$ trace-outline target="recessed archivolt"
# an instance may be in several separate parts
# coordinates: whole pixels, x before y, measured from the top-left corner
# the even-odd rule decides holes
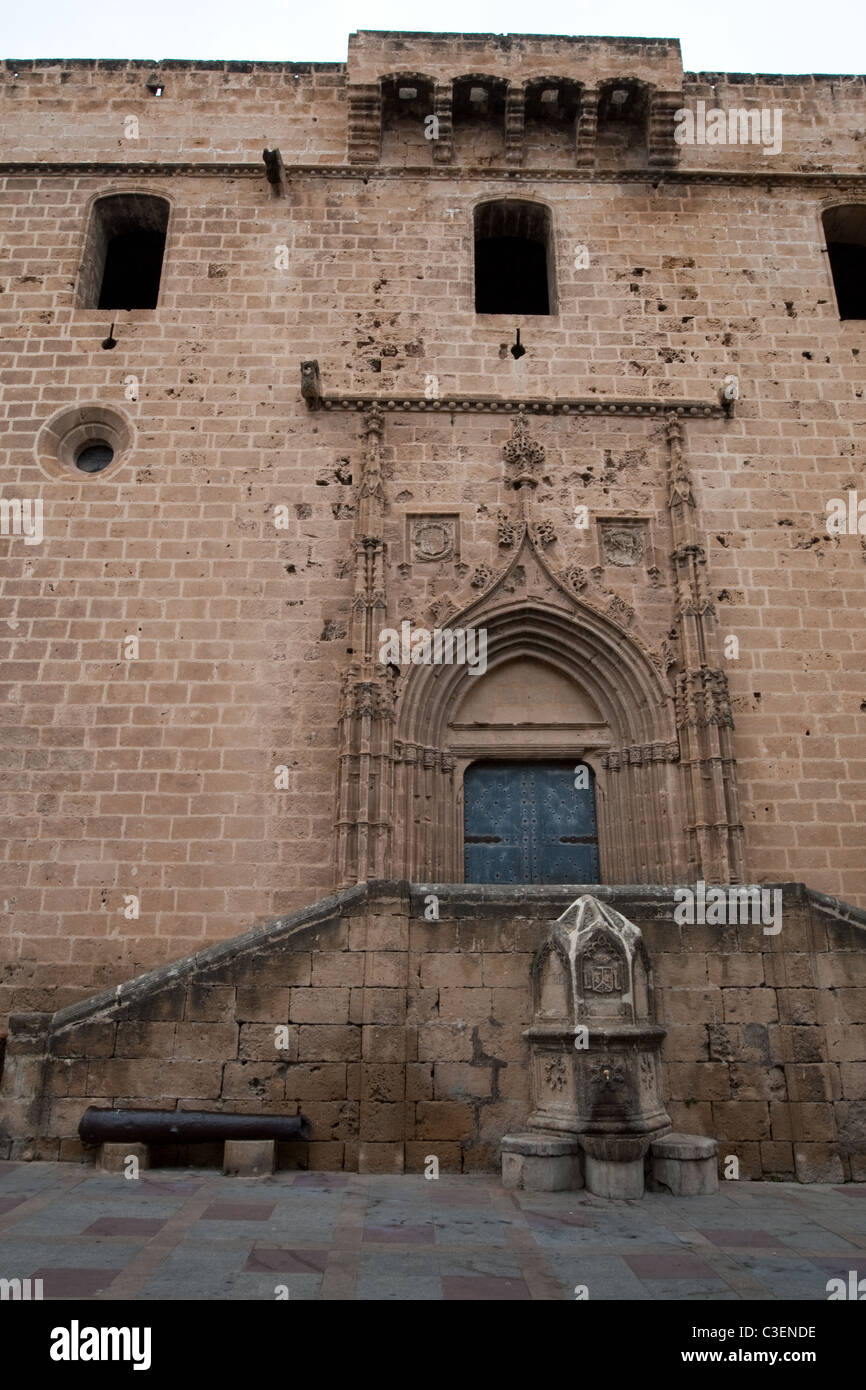
[[[538,661],[572,681],[598,710],[617,748],[676,741],[673,691],[642,646],[620,626],[571,594],[526,535],[516,554],[479,598],[446,621],[450,629],[472,627],[487,631],[487,674],[472,674],[468,665],[411,666],[399,691],[396,738],[442,749],[448,747],[448,727],[471,692],[511,661]],[[504,592],[504,584],[519,562],[529,554],[555,592],[541,600],[530,598],[516,599]]]
[[[445,749],[448,742],[448,726],[472,686],[485,681],[508,662],[534,660],[551,667],[575,683],[599,711],[617,746],[624,747],[676,740],[672,693],[649,659],[615,625],[588,609],[568,615],[534,603],[514,602],[490,611],[471,613],[472,626],[487,628],[487,675],[472,674],[466,665],[411,667],[399,699],[396,738]],[[450,622],[450,627],[466,625],[470,615],[464,614]]]
[[[474,678],[455,712],[456,727],[463,729],[523,725],[531,727],[603,726],[602,714],[583,688],[577,685],[566,672],[533,656],[501,662],[482,679]]]

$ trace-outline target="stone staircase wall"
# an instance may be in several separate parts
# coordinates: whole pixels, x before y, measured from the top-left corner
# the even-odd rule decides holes
[[[56,1013],[13,1015],[0,1100],[0,1157],[81,1160],[77,1125],[87,1105],[307,1114],[314,1129],[310,1143],[280,1146],[281,1164],[375,1172],[422,1171],[429,1155],[437,1156],[442,1171],[495,1170],[502,1135],[524,1127],[531,1105],[524,1030],[530,1023],[529,969],[533,952],[580,889],[391,883],[365,884]],[[782,930],[768,936],[760,924],[718,927],[674,923],[674,888],[600,887],[591,890],[642,928],[653,965],[657,1019],[669,1030],[662,1049],[666,1105],[675,1129],[718,1138],[721,1158],[737,1156],[740,1177],[832,1182],[866,1178],[866,914],[795,884],[783,885]],[[166,1160],[203,1161],[198,1151],[161,1155]],[[432,894],[438,903],[439,921],[426,921]]]

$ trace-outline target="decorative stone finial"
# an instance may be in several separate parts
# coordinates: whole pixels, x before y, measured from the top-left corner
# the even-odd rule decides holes
[[[506,467],[507,482],[516,489],[524,485],[537,486],[539,473],[545,461],[545,449],[541,444],[529,437],[526,416],[520,413],[512,422],[512,438],[503,447],[502,452]]]

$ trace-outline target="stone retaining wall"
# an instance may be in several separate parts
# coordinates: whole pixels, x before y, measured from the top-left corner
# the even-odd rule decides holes
[[[529,968],[533,953],[578,889],[377,883],[359,887],[57,1013],[12,1016],[2,1095],[0,1156],[80,1160],[77,1126],[86,1105],[103,1105],[307,1114],[314,1128],[310,1144],[281,1145],[281,1164],[375,1172],[422,1171],[426,1157],[435,1153],[443,1171],[495,1170],[503,1134],[524,1127],[531,1105],[524,1030],[530,1022]],[[836,1182],[866,1176],[866,915],[792,883],[783,886],[782,930],[774,937],[758,926],[676,926],[672,888],[593,888],[643,930],[654,970],[658,1020],[668,1029],[663,1051],[666,1105],[675,1129],[717,1137],[721,1156],[737,1156],[740,1176]],[[439,921],[424,920],[431,893],[438,901]],[[187,1161],[194,1155],[165,1153],[161,1158]]]

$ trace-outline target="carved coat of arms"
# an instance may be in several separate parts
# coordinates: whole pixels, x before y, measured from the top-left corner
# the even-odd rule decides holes
[[[598,944],[583,960],[583,983],[585,992],[605,995],[621,991],[621,962],[619,956],[604,944]]]

